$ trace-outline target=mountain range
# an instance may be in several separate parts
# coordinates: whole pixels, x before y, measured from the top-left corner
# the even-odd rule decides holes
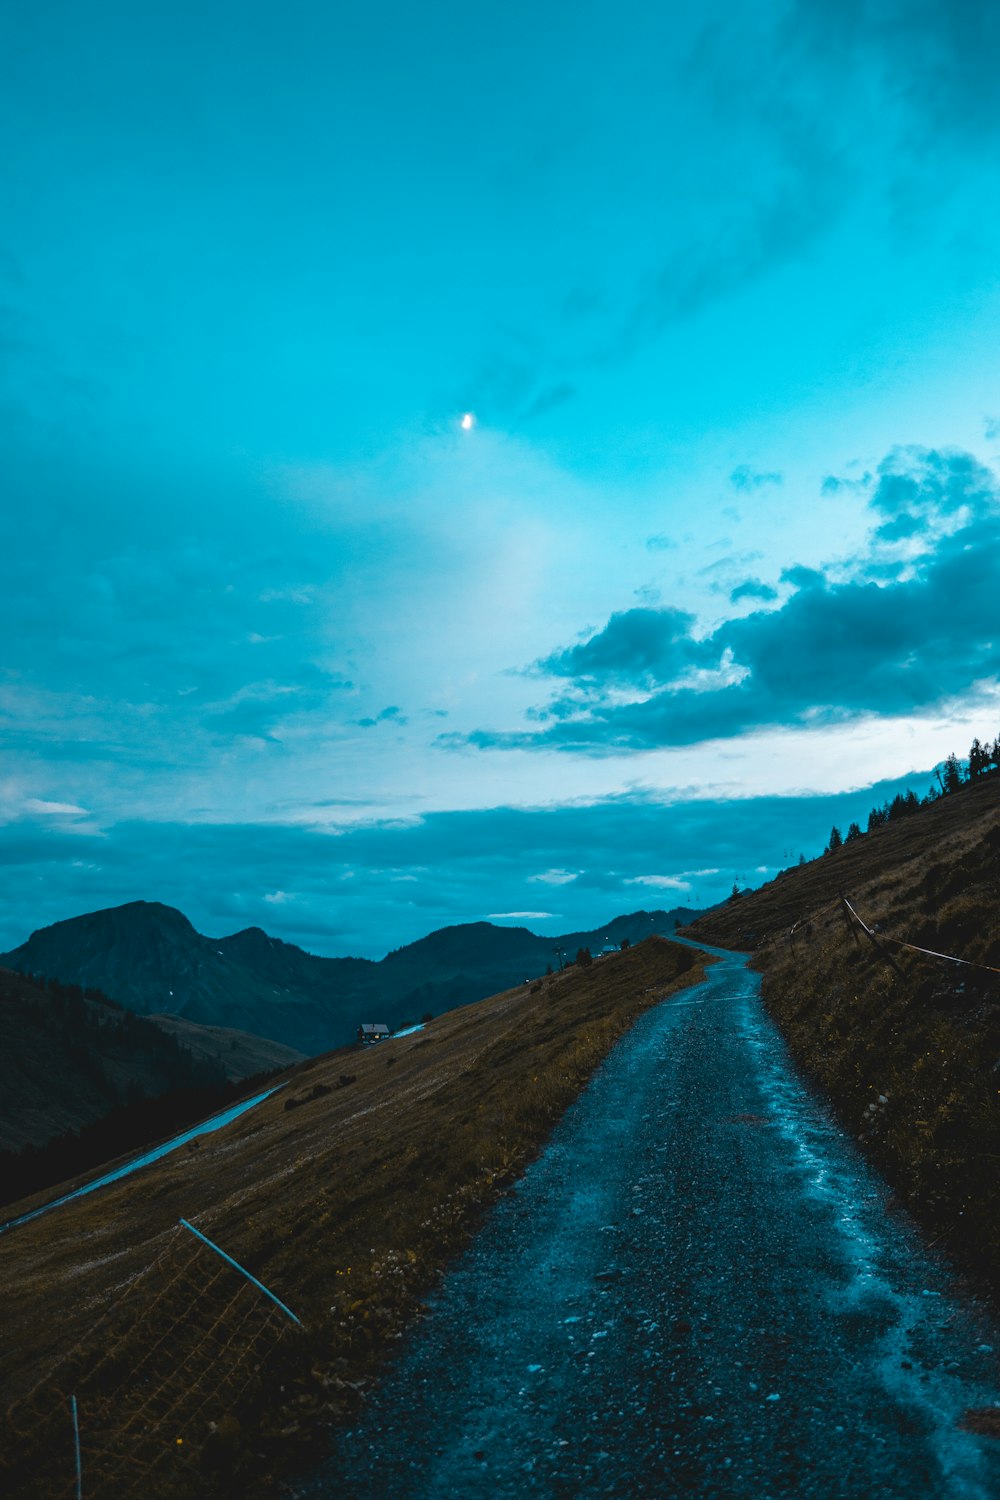
[[[481,922],[445,927],[378,960],[318,957],[253,927],[219,939],[201,935],[180,911],[156,902],[138,901],[65,920],[34,932],[25,943],[0,957],[0,964],[19,972],[96,988],[139,1015],[172,1015],[207,1026],[233,1028],[275,1041],[312,1055],[352,1041],[362,1020],[384,1022],[392,1027],[493,994],[559,966],[559,949],[571,960],[581,947],[597,952],[607,943],[636,942],[651,934],[668,935],[698,914],[688,909],[641,911],[617,917],[596,930],[542,937],[526,929]]]

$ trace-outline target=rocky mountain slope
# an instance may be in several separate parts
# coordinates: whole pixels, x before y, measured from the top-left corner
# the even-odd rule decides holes
[[[64,921],[40,930],[0,960],[15,970],[98,988],[139,1014],[168,1013],[208,1026],[233,1028],[274,1040],[304,1053],[315,1054],[352,1041],[360,1021],[383,1021],[394,1027],[425,1014],[474,1001],[560,965],[555,950],[562,948],[570,960],[582,946],[598,952],[606,940],[636,942],[652,934],[668,934],[695,914],[686,910],[639,912],[619,917],[600,929],[552,938],[483,922],[444,928],[375,962],[361,958],[321,958],[252,928],[218,939],[201,936],[181,912],[155,902],[135,902]]]

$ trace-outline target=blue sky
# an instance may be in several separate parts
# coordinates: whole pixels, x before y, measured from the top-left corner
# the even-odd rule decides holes
[[[5,578],[0,595],[0,946],[53,919],[139,896],[172,901],[209,932],[254,922],[320,951],[378,954],[443,923],[527,911],[538,930],[562,931],[641,906],[710,901],[823,845],[832,817],[868,809],[873,783],[926,785],[936,760],[1000,729],[994,614],[1000,579],[1000,215],[1000,13],[966,3],[511,5],[202,4],[7,5],[0,26],[0,531]]]

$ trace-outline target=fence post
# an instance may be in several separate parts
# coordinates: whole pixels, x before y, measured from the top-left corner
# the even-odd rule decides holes
[[[185,1219],[181,1218],[178,1222],[211,1249],[222,1259],[238,1271],[281,1309],[292,1321],[301,1326],[301,1320],[270,1290],[244,1267]]]
[[[904,979],[908,978],[905,973],[891,956],[875,934],[853,909],[845,896],[841,894],[840,899],[845,910],[845,916],[849,921],[848,914],[858,922],[862,930],[883,958],[900,978]]]
[[[75,1394],[70,1397],[73,1428],[76,1484],[76,1500],[82,1500],[82,1469],[77,1398]]]
[[[860,939],[857,932],[857,928],[850,915],[850,908],[845,896],[841,892],[840,896],[842,916],[856,946],[861,947]]]

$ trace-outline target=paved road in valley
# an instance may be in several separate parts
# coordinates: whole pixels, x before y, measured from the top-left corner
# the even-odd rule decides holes
[[[0,1234],[32,1220],[54,1209],[118,1181],[159,1160],[189,1142],[225,1127],[285,1085],[279,1084],[249,1098],[245,1099],[161,1144],[139,1154],[115,1168],[69,1192],[59,1196],[32,1210],[0,1224]]]
[[[340,1437],[330,1463],[299,1493],[310,1500],[477,1500],[481,1497],[733,1497],[829,1500],[993,1500],[1000,1495],[1000,1442],[962,1430],[963,1412],[1000,1403],[1000,1328],[921,1239],[824,1108],[800,1082],[758,998],[759,978],[727,954],[702,985],[645,1014],[600,1070],[538,1159],[455,1266],[354,1431]]]

